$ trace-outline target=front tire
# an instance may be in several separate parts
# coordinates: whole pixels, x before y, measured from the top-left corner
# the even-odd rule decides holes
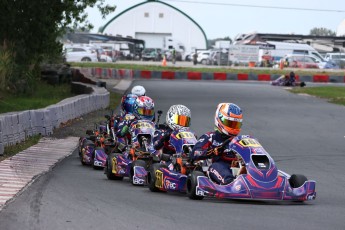
[[[114,157],[115,159],[118,154],[116,153],[111,153],[110,155],[109,153],[107,160],[105,168],[105,173],[108,179],[111,180],[123,180],[123,177],[121,177],[117,176],[112,173],[112,160]]]
[[[291,175],[291,176],[289,180],[290,186],[293,188],[297,188],[302,186],[308,179],[303,175],[298,174],[295,174]]]
[[[160,163],[156,163],[151,166],[149,171],[148,174],[147,180],[148,186],[151,192],[156,192],[160,191],[156,186],[156,182],[157,178],[156,177],[156,173],[155,173],[158,169],[163,168],[169,168],[165,165]]]
[[[203,173],[199,171],[194,171],[188,176],[187,181],[187,195],[190,199],[195,200],[201,200],[205,197],[196,194],[197,181],[197,177],[200,176],[204,176],[204,173]]]

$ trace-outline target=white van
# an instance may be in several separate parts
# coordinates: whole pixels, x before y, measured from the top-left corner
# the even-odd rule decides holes
[[[328,61],[336,61],[340,60],[345,61],[345,52],[343,53],[341,53],[337,52],[339,53],[326,53],[325,58]]]
[[[325,62],[325,61],[321,54],[312,47],[310,45],[301,43],[278,42],[275,41],[267,41],[267,43],[270,48],[266,50],[269,51],[264,53],[269,53],[273,60],[279,60],[285,56],[289,54],[299,54],[312,56],[320,62]],[[259,61],[263,60],[262,59],[261,55],[259,55]],[[260,49],[265,51],[265,47],[264,49]],[[261,52],[258,53],[262,53],[262,50]]]

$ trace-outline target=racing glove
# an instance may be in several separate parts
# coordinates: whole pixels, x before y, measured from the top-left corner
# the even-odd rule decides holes
[[[214,155],[219,156],[224,152],[224,146],[219,146],[213,149],[213,153]]]
[[[129,132],[129,128],[126,124],[121,130],[120,135],[122,136],[124,136]]]

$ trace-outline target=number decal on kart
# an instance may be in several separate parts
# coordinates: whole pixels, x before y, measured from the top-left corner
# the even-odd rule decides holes
[[[257,140],[249,138],[245,138],[247,139],[243,139],[239,142],[242,146],[247,147],[262,147],[260,143]]]
[[[155,175],[156,175],[156,179],[155,186],[158,188],[163,188],[163,172],[162,172],[158,170],[156,170]]]
[[[117,160],[114,156],[114,158],[112,158],[112,172],[113,174],[117,174]]]
[[[135,125],[137,126],[134,126],[138,129],[147,128],[153,128],[153,126],[151,124],[142,122]]]
[[[192,138],[195,136],[190,132],[181,132],[176,135],[176,136],[178,139],[185,138]]]

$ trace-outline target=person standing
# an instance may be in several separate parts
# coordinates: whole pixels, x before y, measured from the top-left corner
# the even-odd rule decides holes
[[[196,49],[195,52],[193,55],[193,64],[196,65],[197,65],[197,59],[198,55]]]
[[[175,48],[173,48],[172,53],[172,63],[175,64],[176,62],[176,52]]]

